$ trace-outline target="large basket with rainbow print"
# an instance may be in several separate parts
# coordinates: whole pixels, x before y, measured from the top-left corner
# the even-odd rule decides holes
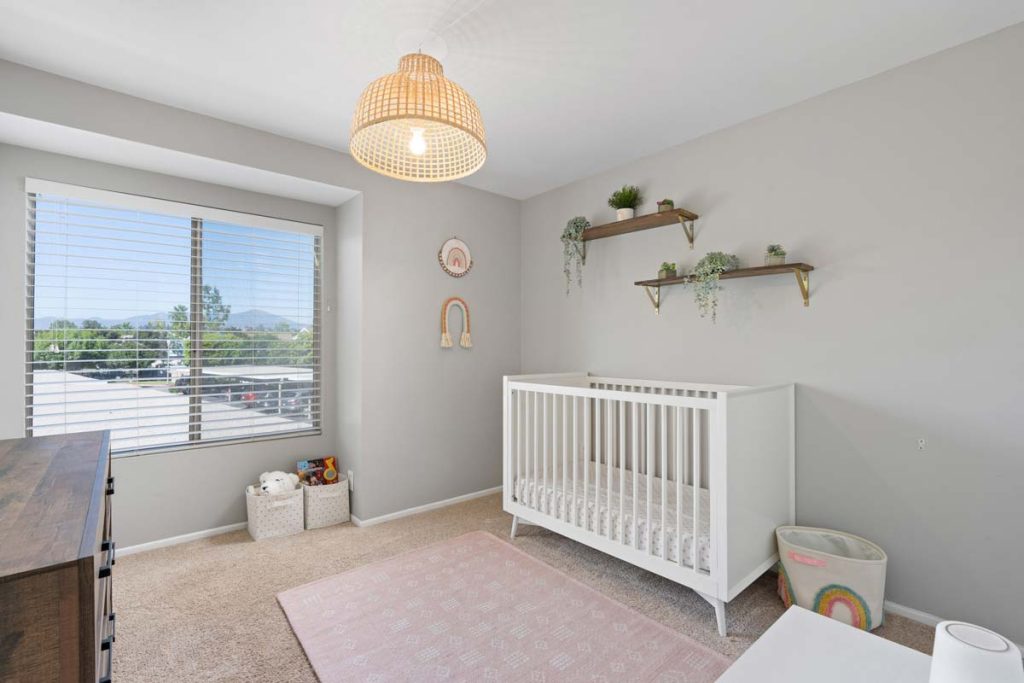
[[[839,531],[799,526],[785,526],[777,528],[776,533],[781,561],[778,583],[779,594],[786,606],[795,604],[864,630],[871,630],[882,625],[887,555],[879,546],[865,539]]]

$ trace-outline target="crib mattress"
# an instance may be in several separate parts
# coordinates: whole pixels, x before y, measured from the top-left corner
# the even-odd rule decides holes
[[[586,502],[585,526],[588,530],[633,547],[633,472],[616,468],[611,469],[612,493],[608,501],[608,469],[602,466],[600,470],[600,500],[596,506],[598,484],[595,480],[595,472],[591,469],[585,497],[583,492],[582,471],[578,472],[576,495],[573,495],[571,481],[564,488],[560,476],[556,484],[549,475],[547,482],[521,477],[516,480],[515,498],[529,507],[577,526],[584,526],[584,502]],[[682,486],[682,532],[677,541],[676,483],[671,480],[666,481],[665,542],[667,549],[662,547],[662,523],[661,478],[653,476],[651,510],[651,554],[678,563],[681,544],[683,565],[694,567],[693,532],[693,486]],[[710,571],[710,546],[709,529],[710,511],[708,490],[700,488],[697,552],[700,569]],[[638,547],[644,552],[647,548],[647,475],[640,474],[637,481]],[[620,507],[620,479],[624,479],[625,492],[623,503]],[[624,512],[620,538],[620,508]]]

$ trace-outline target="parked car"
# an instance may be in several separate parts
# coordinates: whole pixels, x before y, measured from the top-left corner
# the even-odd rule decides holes
[[[308,415],[311,409],[313,394],[311,390],[306,389],[304,390],[294,390],[282,392],[280,403],[280,412],[283,414],[303,414]]]
[[[239,384],[229,387],[229,391],[228,400],[234,403],[241,403],[244,408],[256,408],[259,395],[255,388],[252,384]]]

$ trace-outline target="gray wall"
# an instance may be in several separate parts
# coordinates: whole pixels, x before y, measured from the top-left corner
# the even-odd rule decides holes
[[[339,453],[344,468],[355,471],[354,514],[365,519],[499,485],[501,448],[500,377],[520,369],[519,202],[454,183],[420,185],[391,180],[365,170],[346,154],[143,100],[0,60],[0,111],[32,120],[357,191],[361,196],[346,203],[331,221],[341,238],[328,254],[363,271],[361,280],[341,272],[342,284],[361,284],[361,291],[325,291],[325,304],[337,302],[337,322],[324,321],[336,335],[338,367],[324,374],[335,379],[341,401],[333,416],[337,437],[310,450]],[[130,535],[119,529],[121,546],[244,520],[233,486],[224,494],[211,483],[192,498],[215,496],[216,503],[199,502],[188,512],[159,512],[166,524],[142,524]],[[152,456],[162,476],[119,487],[121,520],[143,513],[151,498],[161,504],[193,487],[204,451]],[[474,349],[440,349],[439,313],[442,301],[453,294],[466,297],[474,320]],[[441,242],[455,234],[467,241],[477,262],[469,276],[456,280],[442,273],[436,259]],[[3,174],[26,175],[14,160],[0,159]],[[23,216],[5,221],[3,229],[23,234]],[[20,349],[6,364],[20,371]],[[263,471],[262,461],[252,460],[251,472]],[[22,317],[19,309],[16,328],[20,345]]]
[[[0,144],[0,290],[8,294],[0,298],[0,326],[7,331],[0,339],[0,438],[22,437],[24,431],[25,225],[25,176],[321,224],[325,227],[323,290],[336,291],[335,209],[22,148]],[[113,499],[117,538],[121,547],[243,521],[245,517],[242,489],[264,470],[293,469],[295,460],[335,452],[337,435],[335,383],[325,383],[323,398],[323,427],[321,435],[116,458],[113,464],[117,493]],[[326,313],[323,328],[323,365],[325,376],[333,375],[336,361],[336,313]]]
[[[842,529],[874,539],[890,553],[888,598],[945,617],[978,621],[1024,643],[1024,594],[1019,583],[1024,560],[1024,423],[1022,417],[1024,250],[1020,203],[1024,187],[1024,24],[904,67],[528,200],[522,208],[523,372],[586,369],[611,375],[735,383],[798,382],[798,522]],[[632,281],[655,276],[661,261],[678,261],[688,270],[709,250],[735,252],[746,265],[759,265],[768,242],[788,246],[791,259],[813,263],[811,306],[804,309],[793,275],[726,282],[717,326],[699,318],[689,289],[666,288],[660,317]],[[583,289],[565,297],[558,237],[567,219],[583,213],[595,224],[614,219],[604,200],[625,182],[640,184],[648,199],[644,212],[665,196],[701,214],[695,250],[690,252],[678,226],[590,242]]]

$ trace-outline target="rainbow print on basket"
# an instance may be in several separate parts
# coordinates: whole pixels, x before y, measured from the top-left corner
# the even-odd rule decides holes
[[[785,526],[776,529],[779,557],[778,593],[786,608],[795,605],[864,630],[871,630],[880,627],[884,620],[884,591],[887,556],[883,549],[870,541],[841,531],[811,527]]]
[[[779,596],[782,600],[784,605],[787,609],[795,603],[792,586],[788,575],[784,567],[780,562],[778,566],[778,578],[777,591]]]
[[[865,600],[850,588],[837,584],[829,584],[820,589],[815,597],[813,611],[828,617],[833,617],[833,610],[838,606],[844,606],[849,612],[852,626],[865,630],[869,630],[873,628],[871,621],[871,612]]]

